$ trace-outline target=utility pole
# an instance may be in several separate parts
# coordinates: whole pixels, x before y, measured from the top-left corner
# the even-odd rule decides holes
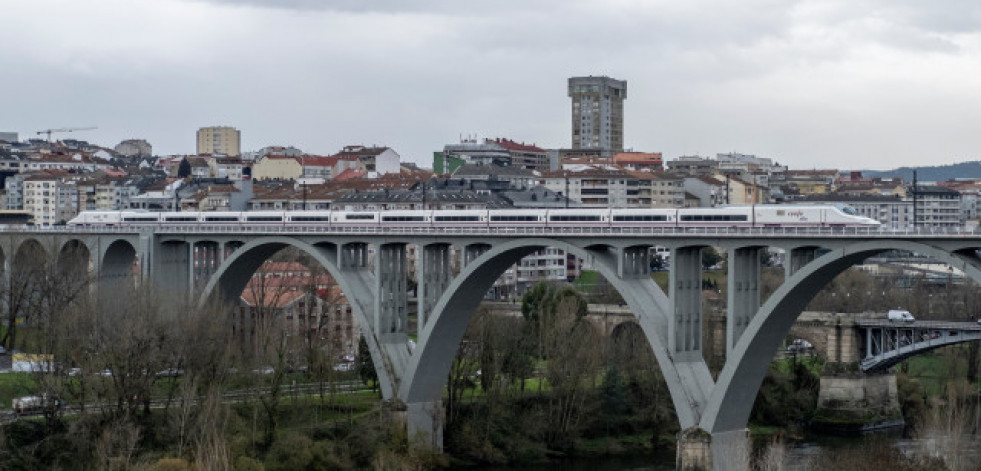
[[[912,183],[913,201],[913,226],[914,230],[918,229],[918,193],[917,188],[918,182],[917,175],[917,171],[915,168],[913,171]]]

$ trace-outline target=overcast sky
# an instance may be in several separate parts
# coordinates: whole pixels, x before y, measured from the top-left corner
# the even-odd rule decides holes
[[[158,154],[194,153],[197,127],[228,124],[241,130],[243,151],[270,145],[293,145],[311,153],[330,154],[346,144],[389,145],[407,160],[431,166],[431,153],[463,136],[505,137],[546,147],[570,147],[570,101],[565,92],[568,76],[607,75],[629,82],[625,111],[625,145],[635,150],[663,152],[665,157],[735,151],[769,157],[794,168],[887,168],[981,160],[981,3],[974,0],[743,0],[738,2],[693,0],[500,0],[477,2],[458,0],[4,0],[0,17],[0,131],[17,131],[23,140],[44,128],[99,126],[70,136],[110,147],[127,138],[146,138]]]

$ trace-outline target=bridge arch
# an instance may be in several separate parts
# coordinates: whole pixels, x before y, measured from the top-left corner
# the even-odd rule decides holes
[[[890,250],[900,250],[924,254],[946,262],[962,270],[976,282],[981,282],[981,270],[976,263],[949,251],[925,243],[893,240],[877,240],[856,243],[833,249],[797,270],[774,292],[752,320],[730,354],[714,388],[711,399],[700,423],[701,427],[713,434],[744,429],[763,378],[775,352],[797,318],[806,306],[824,286],[840,273],[871,256]]]
[[[88,276],[91,260],[91,254],[87,245],[82,241],[78,239],[70,239],[61,245],[55,264],[55,272],[61,275],[77,278],[83,278]]]
[[[365,306],[369,306],[372,299],[370,289],[355,276],[352,271],[341,270],[337,263],[337,245],[330,243],[320,243],[312,244],[302,240],[285,236],[273,236],[254,239],[244,244],[229,255],[209,280],[199,298],[198,307],[203,306],[215,296],[221,296],[226,300],[235,299],[245,288],[250,278],[267,259],[284,248],[291,247],[302,251],[322,266],[336,281],[347,298],[368,345],[383,395],[387,398],[394,397],[396,380],[386,364],[380,344],[374,334],[373,324],[367,314]]]
[[[682,426],[689,427],[698,423],[698,408],[704,405],[712,380],[704,361],[673,363],[668,352],[668,334],[670,303],[667,297],[650,277],[617,277],[618,254],[603,246],[604,250],[589,250],[574,244],[554,239],[530,238],[513,240],[494,246],[467,265],[446,289],[446,294],[438,301],[433,315],[420,334],[420,342],[412,358],[399,395],[407,404],[431,403],[440,400],[455,352],[483,296],[506,269],[526,255],[546,247],[557,247],[586,260],[619,292],[635,314],[666,380]]]
[[[38,272],[42,272],[46,270],[45,266],[50,262],[48,252],[37,239],[32,238],[23,241],[15,247],[11,265],[13,275],[15,276],[19,273],[24,274]]]
[[[106,248],[101,261],[99,277],[103,281],[107,281],[114,282],[125,279],[133,275],[133,268],[137,261],[137,253],[136,249],[129,241],[122,239],[117,239],[112,242]]]

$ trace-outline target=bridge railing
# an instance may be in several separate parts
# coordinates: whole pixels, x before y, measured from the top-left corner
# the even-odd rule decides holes
[[[892,229],[857,227],[629,227],[607,226],[554,226],[532,227],[494,226],[449,227],[443,226],[411,226],[399,227],[374,225],[354,226],[323,226],[303,224],[175,224],[155,226],[8,226],[0,227],[0,232],[13,233],[136,233],[148,230],[161,234],[216,233],[243,234],[334,234],[371,235],[378,234],[411,235],[571,236],[578,235],[616,235],[632,237],[657,236],[713,237],[718,236],[743,237],[759,236],[796,238],[859,237],[883,238],[913,236],[920,238],[980,238],[979,234],[959,228],[907,229]]]
[[[863,331],[865,354],[859,365],[863,371],[886,368],[903,359],[921,352],[956,343],[981,339],[981,326],[974,322],[932,321],[917,321],[913,323],[900,323],[879,319],[856,319],[856,327]]]

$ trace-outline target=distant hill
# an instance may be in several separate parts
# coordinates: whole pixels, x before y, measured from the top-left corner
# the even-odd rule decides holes
[[[981,161],[972,161],[947,165],[916,167],[918,181],[944,181],[955,178],[981,178]],[[913,168],[909,167],[901,167],[896,169],[880,171],[872,170],[863,170],[862,173],[865,178],[888,178],[899,177],[906,181],[912,181],[913,172]]]

